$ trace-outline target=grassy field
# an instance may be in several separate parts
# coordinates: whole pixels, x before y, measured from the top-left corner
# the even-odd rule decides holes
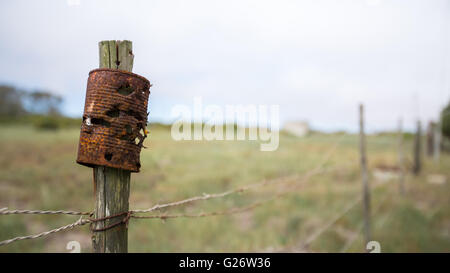
[[[274,184],[223,198],[199,202],[160,213],[193,213],[217,211],[243,206],[269,198],[278,192],[289,191],[286,195],[249,211],[238,214],[212,217],[139,220],[132,219],[129,226],[129,252],[260,252],[269,251],[356,252],[364,251],[363,237],[360,233],[362,218],[361,203],[357,205],[303,249],[298,248],[362,193],[358,164],[358,137],[353,135],[345,135],[324,167],[333,167],[328,172],[316,175],[305,181],[294,180],[284,184]],[[204,193],[216,193],[264,180],[292,174],[303,174],[317,166],[340,136],[315,134],[301,139],[281,133],[279,150],[272,152],[260,152],[258,142],[243,141],[195,142],[188,141],[176,142],[171,139],[169,130],[155,127],[146,143],[147,149],[141,153],[142,172],[132,175],[130,205],[132,209],[147,208],[155,204],[179,200]],[[58,131],[39,131],[29,126],[2,126],[0,130],[0,208],[92,211],[93,205],[92,169],[75,164],[79,133],[79,129],[62,129]],[[423,171],[419,177],[408,175],[406,179],[406,194],[402,197],[398,192],[398,180],[381,181],[371,174],[373,218],[373,239],[380,242],[382,252],[450,252],[450,154],[442,155],[440,163],[435,165],[431,159],[425,159]],[[0,215],[0,240],[41,232],[76,221],[76,216],[42,215]],[[88,225],[73,230],[34,240],[27,240],[0,247],[0,252],[67,252],[66,243],[75,239],[80,242],[82,252],[91,252],[90,235]],[[368,136],[368,159],[371,172],[379,165],[395,166],[397,162],[396,136]],[[429,183],[432,173],[446,177],[446,183]],[[405,148],[409,161],[412,155],[411,140],[407,138]]]

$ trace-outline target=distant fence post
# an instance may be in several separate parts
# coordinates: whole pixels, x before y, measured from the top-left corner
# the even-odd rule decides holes
[[[413,168],[412,170],[414,175],[418,175],[420,173],[421,169],[421,153],[422,155],[421,146],[421,123],[419,119],[417,122],[417,129],[414,141],[414,159]]]
[[[364,129],[364,108],[363,104],[360,104],[359,109],[359,117],[360,139],[360,161],[362,181],[363,197],[363,203],[364,225],[364,230],[365,246],[371,239],[370,214],[370,192],[368,178],[367,168],[366,147],[366,143]]]
[[[439,115],[439,118],[437,123],[434,129],[434,143],[433,156],[434,160],[436,163],[439,162],[441,145],[441,140],[442,122],[442,115]]]
[[[430,121],[428,124],[426,136],[426,153],[427,157],[429,157],[433,156],[434,151],[435,133],[435,129],[436,125],[434,122]]]
[[[405,193],[404,183],[405,175],[404,160],[403,141],[403,124],[402,119],[399,119],[398,126],[398,152],[399,172],[399,190],[401,194]]]

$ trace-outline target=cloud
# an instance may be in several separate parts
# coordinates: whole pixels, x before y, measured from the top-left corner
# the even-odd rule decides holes
[[[404,116],[412,127],[416,114],[413,97],[416,93],[420,104],[420,117],[425,120],[436,117],[438,109],[449,98],[448,65],[448,19],[449,7],[444,0],[428,1],[413,0],[371,1],[342,0],[264,1],[81,1],[79,5],[69,5],[64,1],[19,1],[0,3],[0,59],[0,82],[6,82],[29,88],[44,88],[66,96],[66,113],[79,116],[82,111],[87,73],[98,66],[98,41],[106,39],[132,39],[135,56],[134,71],[149,78],[154,85],[150,97],[151,119],[164,120],[173,105],[181,103],[192,104],[193,96],[202,96],[205,103],[223,104],[279,104],[281,120],[305,119],[321,129],[356,129],[356,109],[359,102],[367,103],[368,129],[382,129],[394,127],[398,116]]]

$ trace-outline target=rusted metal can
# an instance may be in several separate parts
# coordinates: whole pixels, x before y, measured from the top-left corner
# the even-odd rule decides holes
[[[103,68],[93,70],[89,73],[83,118],[80,134],[77,163],[90,167],[97,166],[105,166],[137,172],[140,168],[140,152],[147,134],[146,128],[148,112],[147,112],[150,84],[146,78],[130,72],[120,70]]]

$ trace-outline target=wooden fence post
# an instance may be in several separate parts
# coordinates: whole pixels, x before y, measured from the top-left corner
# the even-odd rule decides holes
[[[435,129],[436,125],[434,122],[430,121],[428,124],[426,136],[426,155],[429,157],[433,156],[434,149],[435,135]]]
[[[399,190],[401,194],[405,193],[404,183],[405,177],[404,156],[403,143],[403,128],[402,119],[399,119],[398,128],[398,151],[399,171]]]
[[[365,244],[364,249],[367,244],[371,238],[370,215],[370,192],[368,178],[367,168],[366,149],[366,143],[364,129],[364,108],[362,104],[360,104],[359,109],[359,116],[360,138],[360,160],[362,181],[363,197],[363,202],[364,224],[364,232]]]
[[[421,146],[421,125],[420,121],[421,120],[417,121],[417,129],[414,141],[414,154],[413,173],[414,175],[418,175],[420,173],[421,169],[421,153],[422,155]]]
[[[95,197],[94,218],[101,218],[129,211],[130,171],[101,166],[96,166],[93,171],[94,179],[94,191]],[[110,68],[124,70],[131,72],[133,66],[132,41],[116,41],[101,41],[99,44],[99,68]],[[93,251],[97,253],[123,253],[128,252],[128,229],[124,223],[113,228],[103,231],[93,232],[92,241]],[[100,229],[118,222],[122,221],[123,217],[115,217],[117,218],[97,222],[94,226],[95,229]]]

